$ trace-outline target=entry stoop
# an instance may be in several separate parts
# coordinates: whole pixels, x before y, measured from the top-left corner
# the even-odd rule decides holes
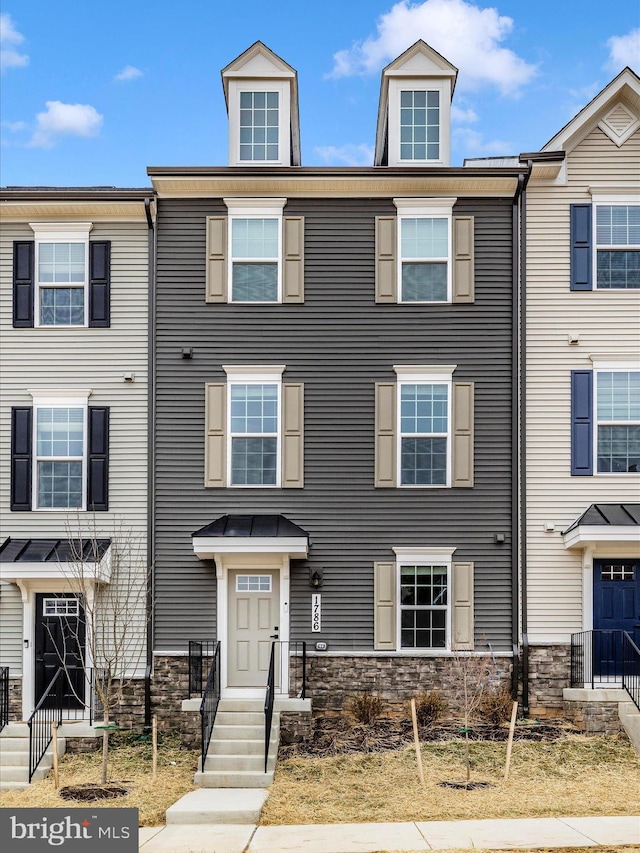
[[[202,788],[233,789],[265,789],[273,783],[279,740],[279,712],[274,711],[266,774],[264,770],[264,709],[263,700],[239,699],[222,699],[219,704],[209,748],[204,767],[200,764],[194,780],[195,784]]]
[[[26,723],[8,723],[0,733],[0,790],[23,789],[29,787],[29,729]],[[38,781],[44,778],[52,768],[53,762],[53,748],[51,743],[34,773],[31,781]],[[67,743],[63,737],[58,737],[58,757],[64,755]]]

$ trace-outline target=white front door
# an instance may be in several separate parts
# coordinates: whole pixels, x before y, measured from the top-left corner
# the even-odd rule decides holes
[[[227,682],[229,687],[266,687],[272,641],[279,637],[279,615],[280,609],[279,570],[258,570],[249,571],[234,570],[228,572],[228,673]]]

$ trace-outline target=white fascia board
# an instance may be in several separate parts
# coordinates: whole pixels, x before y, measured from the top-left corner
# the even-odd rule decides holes
[[[215,554],[244,553],[248,554],[265,553],[285,554],[292,558],[299,559],[308,556],[308,543],[306,538],[298,537],[193,537],[192,541],[195,555],[202,559],[214,559]]]
[[[72,584],[81,580],[78,574],[78,564],[67,562],[41,562],[18,561],[9,563],[0,563],[0,580],[10,583],[28,580],[34,581],[63,580]],[[88,563],[83,580],[87,582],[110,583],[111,568],[107,552],[98,564]]]
[[[563,535],[565,549],[579,548],[583,549],[590,546],[594,546],[600,543],[628,543],[640,545],[640,527],[591,525],[581,525]]]

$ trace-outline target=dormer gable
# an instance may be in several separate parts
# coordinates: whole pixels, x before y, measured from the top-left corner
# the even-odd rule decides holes
[[[420,39],[382,70],[374,165],[405,166],[450,166],[450,142],[451,104],[458,70],[436,51]]]
[[[297,72],[261,42],[257,41],[221,71],[222,81],[229,120],[229,166],[281,166],[300,165],[300,141]]]

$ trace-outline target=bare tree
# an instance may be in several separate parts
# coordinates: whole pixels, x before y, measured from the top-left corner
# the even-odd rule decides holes
[[[83,637],[86,651],[81,664],[85,686],[91,683],[97,704],[102,710],[103,741],[102,746],[102,785],[107,781],[108,750],[110,729],[114,728],[114,713],[121,704],[126,691],[140,675],[145,659],[146,628],[150,617],[147,604],[150,573],[142,539],[121,521],[114,522],[112,529],[103,535],[98,530],[94,516],[88,535],[83,531],[78,519],[67,523],[67,532],[71,551],[69,560],[61,564],[70,590],[81,601],[80,616],[77,624],[66,621],[78,644]],[[76,695],[76,699],[83,703],[85,697]],[[72,690],[76,691],[73,680],[69,679]],[[60,657],[66,669],[63,652]]]

